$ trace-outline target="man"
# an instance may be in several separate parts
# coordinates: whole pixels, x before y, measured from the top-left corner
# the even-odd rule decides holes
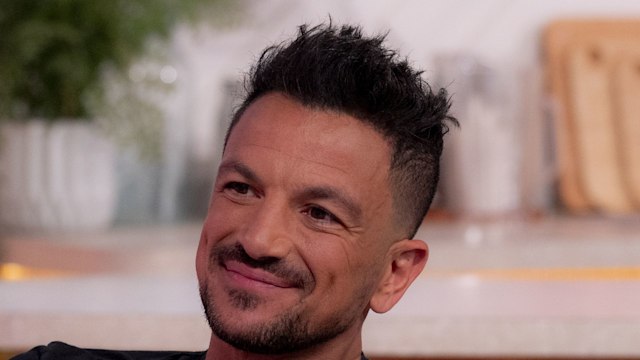
[[[250,359],[362,359],[361,328],[369,310],[381,313],[391,310],[426,264],[429,249],[423,241],[412,239],[429,207],[436,188],[443,135],[447,130],[446,121],[457,122],[447,114],[449,105],[445,90],[435,93],[405,61],[383,46],[383,37],[364,38],[357,27],[324,25],[311,28],[302,25],[295,41],[267,48],[253,68],[247,82],[248,95],[232,120],[197,253],[196,266],[201,296],[212,334],[207,353],[127,352],[129,358],[205,358],[209,360]],[[59,342],[32,350],[32,356],[68,351],[78,358],[115,358],[116,352],[77,349]]]

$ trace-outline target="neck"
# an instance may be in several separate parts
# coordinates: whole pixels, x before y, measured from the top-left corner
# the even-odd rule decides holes
[[[297,352],[277,355],[268,355],[251,353],[238,349],[223,341],[213,334],[212,334],[208,350],[206,356],[206,360],[277,360],[286,359],[313,360],[340,360],[345,359],[356,360],[360,360],[362,350],[361,333],[361,326],[356,329],[350,329],[337,337],[325,343],[306,349]]]

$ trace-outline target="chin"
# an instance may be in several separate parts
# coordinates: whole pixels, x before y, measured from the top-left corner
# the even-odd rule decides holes
[[[333,316],[320,320],[311,316],[304,316],[301,308],[290,307],[274,309],[265,304],[259,304],[254,308],[238,308],[236,301],[229,296],[221,299],[209,293],[207,286],[201,286],[200,291],[206,316],[213,333],[218,338],[239,350],[261,354],[284,354],[297,352],[317,346],[337,337],[355,324],[361,318],[358,316],[350,318],[343,312],[336,311]],[[218,291],[218,295],[227,293]],[[314,321],[311,326],[311,317]]]

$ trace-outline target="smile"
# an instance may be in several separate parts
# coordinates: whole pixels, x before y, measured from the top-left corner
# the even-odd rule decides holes
[[[282,278],[261,269],[254,268],[239,262],[231,260],[224,263],[223,266],[231,280],[236,284],[242,287],[255,287],[278,288],[284,289],[297,287],[295,283]]]

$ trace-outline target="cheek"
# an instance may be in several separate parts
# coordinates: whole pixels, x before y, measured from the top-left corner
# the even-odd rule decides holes
[[[305,248],[303,255],[305,261],[315,277],[318,289],[322,289],[324,297],[332,297],[338,294],[346,295],[352,291],[365,281],[370,284],[369,275],[371,271],[371,262],[368,254],[352,247],[345,245],[344,239],[324,238],[326,239],[316,239],[311,246]]]
[[[211,207],[203,224],[203,226],[196,255],[196,271],[199,278],[201,280],[208,270],[209,256],[212,247],[226,235],[223,235],[229,231],[224,228],[225,226],[231,223],[220,218],[215,214],[225,214],[221,211],[215,211]]]
[[[210,248],[216,242],[223,238],[228,234],[231,233],[236,223],[241,217],[234,209],[226,204],[224,199],[218,199],[214,201],[213,200],[203,224],[203,237],[201,240],[201,244],[205,239],[208,244]]]
[[[196,269],[196,273],[199,281],[203,281],[207,268],[209,249],[207,237],[206,224],[203,228],[197,250],[196,257],[196,263],[195,261]]]

